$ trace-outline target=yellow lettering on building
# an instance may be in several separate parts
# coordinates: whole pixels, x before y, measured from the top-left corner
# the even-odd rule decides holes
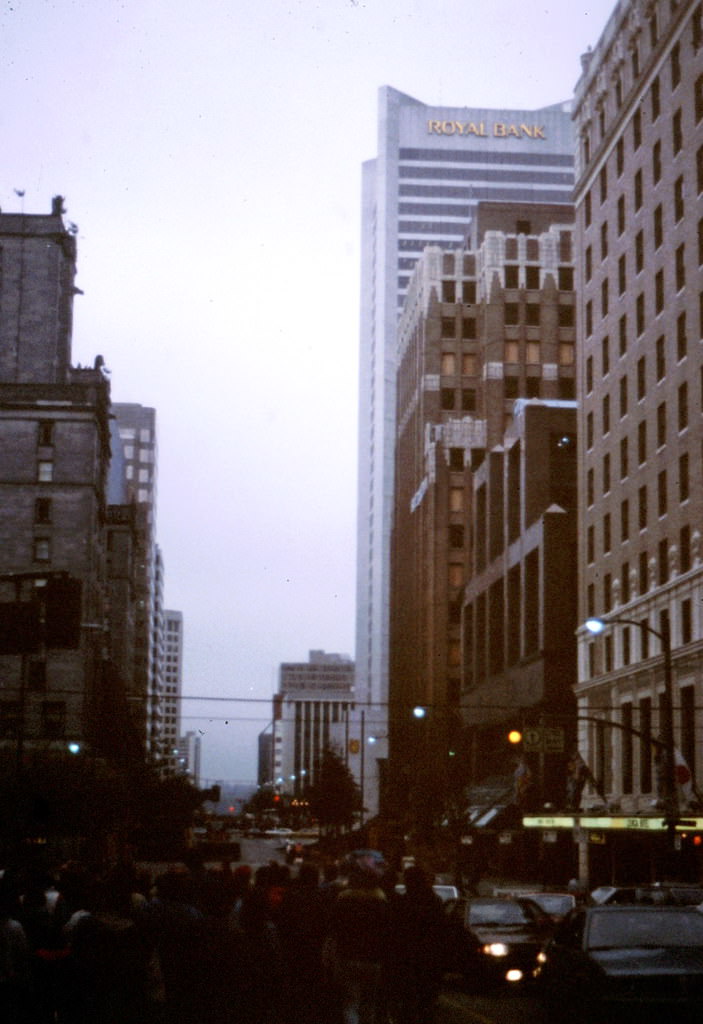
[[[448,136],[458,135],[463,136],[488,137],[489,133],[485,122],[471,122],[427,120],[427,133]],[[522,124],[518,125],[496,122],[492,125],[492,135],[497,138],[506,138],[510,137],[546,140],[545,126]]]

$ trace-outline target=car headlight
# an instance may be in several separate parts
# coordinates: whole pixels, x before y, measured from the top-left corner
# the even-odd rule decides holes
[[[509,946],[503,943],[492,943],[486,944],[481,948],[484,954],[495,957],[504,957],[508,955],[509,951]]]

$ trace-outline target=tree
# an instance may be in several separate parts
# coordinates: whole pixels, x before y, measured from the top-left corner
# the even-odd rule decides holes
[[[352,774],[340,756],[328,748],[323,751],[320,763],[313,782],[306,794],[312,815],[319,821],[321,827],[336,835],[344,828],[351,828],[355,814],[361,810],[361,792]]]

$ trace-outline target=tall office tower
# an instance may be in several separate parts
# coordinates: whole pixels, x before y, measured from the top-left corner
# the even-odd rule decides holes
[[[176,768],[176,761],[178,754],[178,740],[180,733],[180,701],[182,689],[183,633],[183,616],[180,611],[164,610],[163,615],[164,628],[163,659],[162,739],[165,749],[165,757],[169,771],[173,772]]]
[[[581,623],[591,616],[609,616],[617,620],[597,639],[582,629],[579,639],[578,713],[617,721],[627,728],[581,723],[581,750],[608,798],[627,814],[650,808],[665,796],[658,787],[652,738],[666,734],[666,634],[671,642],[674,742],[699,780],[703,769],[700,740],[703,723],[703,569],[701,539],[703,516],[703,462],[701,458],[701,390],[703,379],[703,73],[703,16],[700,2],[621,2],[617,5],[595,49],[583,58],[583,74],[576,87],[575,116],[578,139],[576,199],[578,236],[580,504],[579,551]]]
[[[573,207],[563,205],[480,202],[476,208],[468,248],[455,251],[427,248],[416,266],[399,325],[394,515],[392,536],[390,638],[391,776],[406,794],[420,775],[420,752],[427,752],[426,768],[446,770],[448,753],[467,735],[464,725],[470,726],[472,758],[460,757],[463,785],[505,768],[505,744],[493,736],[518,710],[572,702],[573,675],[564,648],[573,656],[574,612],[545,622],[548,607],[545,573],[563,557],[571,565],[575,535],[575,341],[573,277]],[[568,622],[562,644],[554,642],[554,628]],[[420,723],[412,719],[415,706],[427,709]],[[558,607],[566,614],[570,605],[562,596]],[[443,809],[439,791],[435,807]]]
[[[2,614],[3,652],[0,656],[0,728],[3,746],[15,752],[19,771],[25,758],[65,750],[67,740],[88,741],[93,751],[103,752],[106,700],[109,688],[104,669],[103,627],[106,611],[104,580],[104,524],[109,456],[109,386],[99,358],[92,369],[71,368],[71,330],[76,260],[75,236],[63,226],[61,197],[54,198],[50,215],[0,214],[0,601]]]
[[[185,735],[180,737],[178,743],[178,773],[187,775],[194,786],[200,786],[201,766],[201,737],[192,731],[188,731]]]
[[[308,663],[281,663],[279,673],[279,692],[274,698],[274,782],[283,791],[297,797],[302,795],[307,785],[313,782],[325,748],[333,748],[346,760],[350,751],[349,731],[349,715],[354,697],[354,663],[348,656],[311,650]],[[351,755],[359,761],[362,749],[352,744]]]
[[[137,568],[135,587],[137,602],[135,629],[133,691],[144,702],[147,750],[158,763],[163,762],[164,748],[159,735],[162,693],[161,666],[162,624],[159,593],[164,593],[161,557],[156,544],[157,438],[155,409],[136,403],[114,403],[112,407],[122,444],[121,459],[124,465],[127,498],[138,506],[140,528],[136,534],[137,548],[134,564]]]
[[[378,156],[363,166],[362,195],[362,241],[357,559],[356,689],[359,707],[372,705],[376,714],[386,705],[388,694],[388,649],[390,532],[392,515],[397,324],[412,271],[425,246],[434,244],[449,249],[462,249],[469,222],[477,201],[491,199],[524,202],[571,203],[573,180],[573,135],[568,103],[533,111],[428,106],[391,88],[383,86],[379,95]],[[375,781],[369,780],[368,799],[373,810]]]

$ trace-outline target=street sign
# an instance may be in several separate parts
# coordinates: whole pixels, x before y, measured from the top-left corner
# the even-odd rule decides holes
[[[523,730],[523,748],[525,752],[542,753],[563,753],[565,749],[565,735],[563,727],[539,726],[535,727],[528,727]]]

